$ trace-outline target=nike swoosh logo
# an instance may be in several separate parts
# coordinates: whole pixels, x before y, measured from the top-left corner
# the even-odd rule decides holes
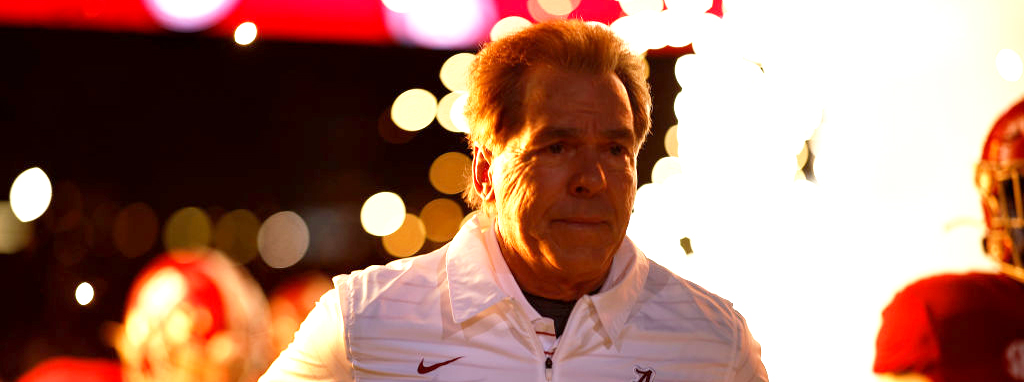
[[[428,366],[424,366],[424,359],[422,359],[418,366],[417,371],[420,374],[425,374],[435,370],[436,369],[456,361],[462,358],[462,356]]]

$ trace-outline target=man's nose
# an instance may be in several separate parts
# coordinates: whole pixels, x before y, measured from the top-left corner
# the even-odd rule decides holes
[[[581,197],[589,197],[602,191],[606,188],[607,184],[606,176],[599,153],[595,150],[584,150],[584,154],[574,165],[574,169],[575,173],[570,184],[570,191],[573,195]]]

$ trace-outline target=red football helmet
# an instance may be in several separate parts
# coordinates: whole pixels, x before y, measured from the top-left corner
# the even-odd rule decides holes
[[[243,269],[218,252],[210,250],[173,251],[161,256],[148,265],[137,277],[129,293],[126,309],[123,335],[117,346],[124,369],[124,380],[130,382],[201,381],[226,382],[254,382],[270,363],[269,315],[267,303],[261,289]]]
[[[987,229],[984,245],[987,254],[999,261],[1004,272],[1024,281],[1024,263],[1022,257],[1024,250],[1024,185],[1021,180],[1024,169],[1024,99],[1012,107],[995,122],[985,143],[981,158],[976,174],[976,184],[980,190]]]

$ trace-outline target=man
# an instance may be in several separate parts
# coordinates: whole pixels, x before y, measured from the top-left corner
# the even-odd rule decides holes
[[[976,175],[988,229],[984,241],[985,252],[1000,263],[1003,272],[998,274],[978,273],[940,275],[919,280],[898,293],[883,313],[883,323],[878,335],[874,371],[894,380],[966,381],[1024,381],[1024,270],[1022,260],[1024,249],[1024,208],[1021,177],[1024,169],[1024,99],[998,119],[989,134]]]
[[[757,345],[740,315],[725,301],[648,260],[625,235],[636,190],[636,154],[649,130],[650,97],[639,60],[606,28],[572,20],[537,24],[485,47],[478,55],[472,73],[467,116],[472,127],[468,138],[473,152],[472,181],[466,192],[467,202],[483,211],[445,246],[431,253],[336,277],[334,289],[323,296],[291,343],[260,381],[366,381],[417,380],[462,381],[767,381]]]

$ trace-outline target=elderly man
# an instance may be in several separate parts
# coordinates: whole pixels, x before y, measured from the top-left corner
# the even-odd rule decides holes
[[[472,181],[466,192],[467,202],[484,212],[463,227],[449,244],[431,253],[335,277],[335,288],[323,296],[297,333],[294,341],[264,375],[262,381],[322,380],[363,381],[424,380],[455,381],[767,381],[757,345],[742,318],[727,301],[675,275],[647,259],[625,235],[637,186],[636,155],[650,129],[650,98],[640,59],[606,28],[577,21],[562,21],[535,25],[485,47],[477,57],[472,74],[467,116],[473,129],[468,138],[473,152]]]

